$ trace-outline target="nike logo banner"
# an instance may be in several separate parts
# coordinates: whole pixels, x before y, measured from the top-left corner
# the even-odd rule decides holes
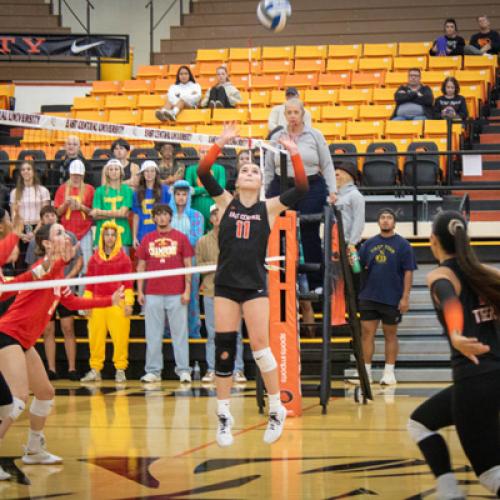
[[[52,61],[69,57],[113,58],[123,62],[128,62],[129,48],[129,35],[59,35],[43,34],[39,35],[29,34],[0,34],[0,60],[8,60],[10,56],[46,57],[50,57]]]

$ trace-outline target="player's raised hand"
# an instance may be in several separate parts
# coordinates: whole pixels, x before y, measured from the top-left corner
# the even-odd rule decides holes
[[[287,135],[282,135],[279,139],[279,143],[286,148],[289,153],[293,156],[293,155],[298,154],[298,147],[296,143]]]
[[[221,148],[227,144],[233,139],[239,135],[239,130],[236,122],[229,122],[224,124],[223,130],[216,142]]]

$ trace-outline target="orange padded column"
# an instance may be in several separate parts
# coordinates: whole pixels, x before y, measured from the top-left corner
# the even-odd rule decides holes
[[[338,225],[335,223],[332,228],[332,263],[334,270],[332,288],[333,286],[331,304],[331,322],[332,326],[337,326],[346,324],[346,310],[345,293],[344,288],[345,284],[340,261],[340,253],[339,240]]]

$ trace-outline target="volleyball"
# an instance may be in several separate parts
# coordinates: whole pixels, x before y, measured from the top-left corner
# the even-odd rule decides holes
[[[291,3],[287,0],[261,0],[257,7],[257,16],[261,24],[268,29],[277,32],[281,31],[285,28],[288,18],[291,14]]]

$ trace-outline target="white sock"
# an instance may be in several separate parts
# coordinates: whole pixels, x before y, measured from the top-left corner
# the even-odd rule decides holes
[[[458,485],[456,477],[454,473],[450,472],[442,475],[437,478],[437,486],[436,490],[438,498],[455,498],[464,496]]]
[[[395,365],[393,364],[387,364],[386,362],[384,369],[385,372],[388,373],[394,373]]]
[[[479,477],[480,483],[487,489],[493,493],[497,495],[500,490],[500,465],[497,465],[482,473]]]
[[[223,400],[217,399],[217,414],[220,415],[230,415],[230,400],[228,399]]]
[[[279,410],[282,405],[281,402],[280,398],[280,394],[279,392],[275,394],[270,394],[268,395],[269,405],[269,412],[275,412]]]
[[[171,111],[171,113],[175,116],[177,116],[178,112],[179,114],[179,109],[178,107],[174,107]]]
[[[44,436],[43,431],[35,431],[31,429],[29,429],[28,443],[27,448],[31,451],[39,451],[42,447]]]
[[[369,364],[366,364],[365,362],[365,368],[368,374],[371,374],[371,366],[373,365]]]

